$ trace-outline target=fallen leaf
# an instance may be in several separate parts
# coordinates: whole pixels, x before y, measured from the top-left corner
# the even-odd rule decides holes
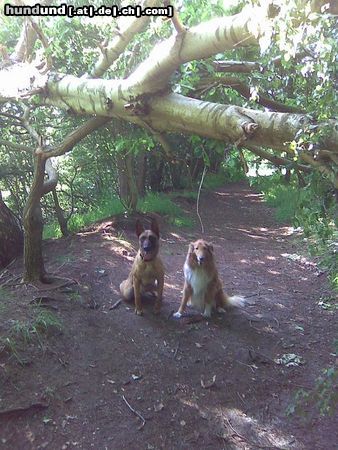
[[[199,414],[202,419],[207,420],[208,418],[208,417],[207,413],[203,411],[199,411]]]
[[[154,409],[156,413],[157,412],[161,411],[164,407],[163,403],[158,403],[154,405]]]
[[[195,346],[198,348],[202,348],[202,345],[199,343],[195,343]]]
[[[305,364],[305,362],[304,358],[298,355],[294,354],[284,354],[279,358],[274,359],[275,362],[280,365],[284,365],[287,367],[292,367],[301,365]]]
[[[132,379],[135,381],[142,379],[142,375],[138,375],[132,374]]]
[[[48,424],[52,422],[52,419],[49,418],[45,418],[42,420],[44,424]]]
[[[204,382],[203,378],[202,380],[201,378],[201,386],[205,389],[212,388],[210,387],[214,386],[216,379],[216,375],[214,375],[211,380]]]

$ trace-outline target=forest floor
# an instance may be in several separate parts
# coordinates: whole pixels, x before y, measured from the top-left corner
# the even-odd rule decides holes
[[[189,243],[201,236],[199,225],[189,231],[171,227],[162,220],[161,253],[166,269],[163,309],[158,317],[153,314],[151,304],[146,305],[143,317],[135,315],[132,305],[121,302],[118,287],[120,282],[127,277],[137,246],[133,219],[107,220],[89,230],[63,239],[46,241],[44,245],[46,265],[49,272],[75,280],[75,284],[57,289],[40,291],[30,286],[14,285],[22,267],[19,260],[2,277],[11,276],[6,288],[1,289],[0,316],[0,335],[4,336],[20,323],[27,323],[27,345],[0,352],[0,448],[16,450],[35,449],[128,449],[132,450],[255,449],[335,449],[338,441],[338,430],[332,417],[322,417],[313,403],[303,407],[302,414],[286,415],[294,407],[297,391],[313,389],[322,369],[334,365],[335,316],[333,312],[322,308],[318,302],[332,295],[325,276],[300,248],[290,228],[276,223],[272,212],[262,201],[261,196],[243,184],[236,183],[212,192],[202,191],[200,208],[205,228],[205,238],[213,243],[219,271],[227,293],[247,296],[247,307],[205,320],[195,313],[178,320],[171,316],[179,305],[183,283],[182,269]],[[61,328],[49,325],[47,335],[39,333],[36,318],[40,311],[50,311],[61,321]],[[290,366],[275,362],[285,354],[295,354],[301,358]],[[195,203],[181,197],[180,204],[191,217],[195,217]],[[42,297],[40,306],[32,307],[31,302]]]

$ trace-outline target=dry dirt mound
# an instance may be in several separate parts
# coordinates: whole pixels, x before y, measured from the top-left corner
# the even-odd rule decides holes
[[[30,287],[14,286],[2,293],[0,332],[5,334],[13,323],[9,319],[23,319],[31,314],[30,302],[39,301],[59,319],[62,325],[61,331],[55,324],[41,341],[28,344],[19,359],[3,351],[0,358],[0,447],[15,449],[171,449],[333,449],[338,441],[337,431],[332,418],[321,419],[316,409],[309,407],[304,417],[286,415],[286,410],[293,404],[297,390],[312,388],[322,368],[333,365],[334,315],[317,305],[321,297],[330,294],[325,278],[314,265],[289,256],[298,252],[288,227],[276,224],[269,209],[262,204],[261,197],[240,183],[214,192],[204,192],[200,201],[206,239],[213,241],[220,274],[228,294],[242,294],[248,298],[248,307],[201,322],[194,317],[175,321],[171,314],[179,305],[183,279],[182,270],[188,243],[201,235],[198,228],[186,231],[166,227],[163,231],[161,251],[166,270],[164,307],[159,317],[152,315],[152,305],[146,306],[143,318],[134,315],[132,306],[119,301],[118,284],[127,276],[136,247],[136,239],[129,224],[104,222],[99,227],[66,239],[46,242],[45,249],[47,265],[50,272],[75,280],[75,284],[51,291],[38,291]],[[275,362],[285,354],[295,354],[301,358],[289,367]],[[187,202],[183,206],[193,217],[195,208]],[[10,268],[14,275],[19,273],[20,263]]]

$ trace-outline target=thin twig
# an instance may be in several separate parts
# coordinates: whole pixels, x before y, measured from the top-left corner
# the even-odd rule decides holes
[[[113,304],[113,305],[109,307],[109,311],[110,310],[116,309],[121,303],[122,301],[121,299],[117,301]]]
[[[241,401],[246,408],[247,406],[247,405],[244,401],[242,397],[239,392],[236,392],[236,393],[238,397]]]
[[[17,275],[19,276],[15,276],[8,279],[2,283],[0,285],[1,288],[5,286],[12,287],[21,284],[21,281],[20,283],[16,283],[16,279],[17,280],[21,278],[21,275]]]
[[[201,179],[201,180],[198,191],[196,206],[196,212],[200,222],[202,235],[203,233],[204,235],[204,227],[199,211],[199,206],[200,194],[204,179],[205,175],[207,171],[207,167],[205,165],[204,167],[203,173]]]
[[[176,348],[174,352],[174,357],[173,355],[174,359],[176,359],[177,353],[179,349],[180,344],[179,340]]]
[[[236,360],[233,360],[239,364],[243,365],[251,369],[252,372],[255,373],[255,371],[252,365],[249,365],[240,361]]]
[[[259,293],[261,292],[257,292],[257,293],[246,295],[245,294],[245,298],[248,298],[253,297],[261,294]]]
[[[141,419],[142,423],[138,428],[138,430],[141,430],[144,426],[146,422],[145,418],[137,411],[131,406],[123,394],[122,397],[122,398],[128,407],[135,415]]]

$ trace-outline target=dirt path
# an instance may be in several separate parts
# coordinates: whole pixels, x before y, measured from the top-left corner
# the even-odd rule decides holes
[[[166,227],[163,231],[161,252],[166,268],[165,303],[160,317],[153,316],[151,305],[146,306],[143,318],[134,315],[132,306],[122,303],[114,309],[109,309],[119,299],[118,286],[130,269],[136,238],[127,221],[115,229],[103,224],[98,231],[46,243],[48,269],[77,280],[80,285],[67,292],[51,291],[49,303],[62,322],[62,332],[52,332],[42,347],[32,345],[26,350],[24,365],[4,354],[0,355],[0,411],[37,404],[25,412],[0,415],[0,447],[8,449],[128,449],[132,450],[183,449],[334,449],[338,441],[338,434],[332,418],[321,419],[316,410],[309,410],[305,418],[285,416],[286,410],[293,403],[296,391],[302,388],[313,387],[321,369],[333,364],[334,315],[318,306],[319,297],[330,293],[324,275],[319,275],[315,265],[290,259],[287,255],[297,253],[293,237],[289,237],[289,229],[276,224],[269,209],[261,201],[260,196],[241,184],[235,184],[214,193],[204,192],[201,199],[201,208],[207,239],[213,242],[220,274],[228,293],[247,296],[249,304],[245,309],[196,323],[171,318],[170,313],[178,307],[182,285],[182,267],[189,242],[200,236],[199,228],[188,232]],[[24,315],[35,292],[19,287],[12,301],[19,316]],[[287,353],[295,353],[304,359],[304,365],[291,367],[276,364],[273,360]],[[182,199],[182,206],[194,216],[194,205]],[[145,423],[129,408],[126,402],[145,419]]]

